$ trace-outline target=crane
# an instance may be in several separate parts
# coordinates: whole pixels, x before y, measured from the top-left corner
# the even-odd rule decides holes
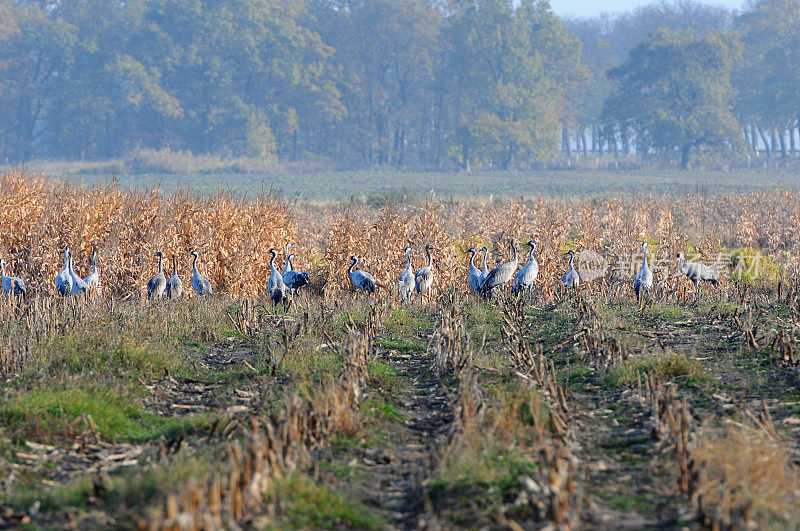
[[[574,267],[574,259],[575,253],[571,249],[567,254],[570,256],[569,269],[566,274],[562,278],[562,283],[565,287],[570,288],[577,288],[580,283],[580,278],[577,272]]]
[[[527,244],[530,248],[528,263],[516,273],[512,290],[514,294],[524,290],[528,290],[531,288],[538,277],[539,267],[537,262],[533,255],[536,248],[536,243],[532,240]]]
[[[5,261],[0,258],[0,272],[2,275],[2,288],[5,292],[12,293],[15,295],[20,295],[23,297],[27,294],[24,282],[20,278],[6,275]]]
[[[683,253],[678,253],[679,271],[694,283],[696,299],[699,295],[699,282],[709,282],[713,285],[717,284],[719,280],[719,272],[704,264],[695,262],[685,262]]]
[[[191,281],[191,285],[195,293],[199,296],[203,297],[212,295],[213,291],[210,283],[199,271],[197,265],[199,254],[194,249],[189,252],[193,257],[193,276]]]
[[[357,289],[362,291],[368,295],[374,293],[376,289],[376,284],[373,276],[361,270],[353,270],[359,259],[357,256],[351,256],[351,263],[347,270],[349,278]]]
[[[172,256],[173,268],[173,274],[166,282],[166,286],[165,286],[167,297],[171,300],[178,300],[181,298],[183,289],[181,280],[178,274],[178,269],[176,256],[173,252]]]
[[[415,277],[411,261],[411,255],[412,251],[411,247],[406,247],[404,252],[407,259],[407,265],[405,271],[400,276],[398,280],[398,293],[399,297],[402,302],[409,302],[411,298],[411,295],[415,287]]]
[[[99,272],[96,265],[96,252],[97,251],[93,250],[92,255],[92,264],[93,268],[92,273],[83,280],[86,285],[89,292],[93,292],[99,284]]]
[[[646,249],[649,245],[646,241],[642,242],[643,260],[642,264],[635,276],[634,281],[634,289],[637,299],[641,306],[645,295],[649,293],[653,284],[653,274],[648,264],[647,260]]]
[[[274,248],[269,251],[272,256],[270,264],[271,269],[271,273],[268,280],[267,286],[273,305],[286,302],[286,294],[287,288],[282,275],[275,267],[275,260],[277,256],[277,252]]]
[[[431,250],[435,248],[430,244],[426,244],[425,249],[428,259],[427,265],[415,274],[414,279],[416,292],[420,294],[424,297],[429,297],[428,291],[433,283],[432,257]]]
[[[493,295],[493,290],[505,284],[511,280],[517,268],[518,262],[518,258],[516,246],[516,242],[512,240],[511,247],[513,253],[513,257],[512,261],[500,265],[491,270],[486,277],[481,287],[481,293],[486,297],[491,298]]]
[[[70,254],[70,250],[67,246],[64,251],[65,253],[64,267],[55,278],[55,285],[58,293],[63,296],[69,295],[72,291],[72,277],[69,273]]]
[[[477,293],[480,288],[480,279],[481,273],[473,263],[476,256],[478,252],[473,248],[471,248],[466,252],[471,253],[469,260],[469,274],[468,279],[470,288],[473,292]]]
[[[158,268],[157,273],[147,282],[147,296],[151,299],[160,299],[165,290],[166,284],[166,278],[162,268],[163,253],[160,251],[155,251],[154,256],[158,257]]]

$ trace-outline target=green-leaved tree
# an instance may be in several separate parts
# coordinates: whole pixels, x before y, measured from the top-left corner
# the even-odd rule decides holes
[[[635,131],[637,150],[646,154],[651,149],[668,153],[678,152],[681,168],[688,168],[693,150],[699,148],[714,148],[733,149],[741,144],[741,131],[732,111],[734,93],[731,83],[731,73],[739,53],[737,42],[732,36],[721,33],[710,33],[698,38],[686,33],[675,33],[658,29],[651,38],[633,49],[625,64],[608,72],[610,78],[617,83],[616,89],[605,102],[603,112],[604,120],[620,129],[625,128]]]

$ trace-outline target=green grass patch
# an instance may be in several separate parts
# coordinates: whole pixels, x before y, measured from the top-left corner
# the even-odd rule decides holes
[[[651,373],[663,380],[674,380],[698,387],[705,387],[712,381],[699,361],[688,357],[684,354],[672,352],[648,358],[634,362],[627,362],[619,365],[606,375],[605,382],[609,387],[631,386],[635,385],[639,376],[643,377],[645,373]]]
[[[282,505],[282,525],[277,526],[295,529],[338,529],[342,528],[363,529],[385,529],[388,523],[364,505],[349,499],[342,493],[318,484],[306,476],[296,473],[287,479],[277,482],[267,497]]]
[[[375,360],[370,362],[367,368],[370,380],[375,385],[389,391],[395,390],[400,385],[400,378],[398,377],[397,370],[389,364],[382,360]]]
[[[91,372],[114,375],[132,374],[144,378],[161,377],[166,369],[172,374],[187,375],[191,369],[185,356],[180,356],[160,342],[153,342],[146,340],[135,340],[128,336],[111,336],[108,332],[82,335],[72,334],[56,338],[43,344],[32,358],[37,361],[30,366],[28,374],[35,377],[39,375],[62,376]]]
[[[384,401],[378,400],[367,400],[361,407],[362,412],[367,415],[371,415],[376,417],[389,419],[402,420],[406,418],[406,416],[397,410],[395,406]]]
[[[121,528],[135,528],[146,507],[163,503],[167,495],[191,480],[201,480],[209,476],[216,468],[212,459],[207,455],[201,455],[188,458],[172,459],[169,464],[155,468],[125,468],[107,477],[102,489],[95,489],[94,475],[85,475],[50,487],[34,486],[21,482],[15,483],[15,488],[3,500],[10,506],[21,511],[26,511],[37,499],[41,504],[41,512],[62,511],[69,509],[88,509],[92,507],[103,509],[108,513],[115,514],[115,525]]]
[[[32,390],[10,397],[0,408],[0,423],[16,440],[52,441],[61,438],[70,438],[84,430],[84,424],[78,419],[85,414],[89,414],[102,438],[120,441],[138,442],[147,440],[163,435],[168,437],[180,434],[203,432],[209,429],[213,419],[210,415],[202,414],[179,417],[166,417],[147,412],[140,406],[136,397],[116,386],[101,385],[85,388],[77,387],[73,388],[59,387]]]

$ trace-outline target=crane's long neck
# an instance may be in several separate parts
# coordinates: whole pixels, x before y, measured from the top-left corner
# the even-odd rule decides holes
[[[95,273],[97,272],[96,261],[96,257],[95,253],[93,253],[92,258],[93,273]]]
[[[411,256],[410,251],[406,250],[405,252],[407,259],[407,269],[412,267],[411,264]]]
[[[72,273],[74,273],[74,258],[71,253],[69,257],[69,271]]]
[[[529,262],[532,262],[533,260],[534,247],[531,247],[529,254]]]
[[[487,264],[488,250],[485,250],[484,248],[483,266],[483,270],[486,271],[487,269]]]
[[[276,253],[272,253],[271,264],[271,269],[273,273],[276,273],[277,271],[275,267],[275,265]]]
[[[176,276],[178,272],[177,264],[177,260],[175,256],[173,254],[172,260],[173,258],[173,275]]]
[[[518,261],[518,258],[516,246],[515,244],[512,244],[512,248],[513,254],[512,262],[515,263]]]
[[[162,268],[163,255],[159,254],[159,267],[158,272],[161,274],[163,274],[163,266]]]
[[[197,255],[193,255],[193,269],[195,274],[199,274],[199,272],[197,266],[197,261],[198,257]]]
[[[6,276],[6,272],[5,263],[4,261],[0,261],[0,273],[2,273],[2,277],[4,277]]]
[[[289,266],[290,270],[294,270],[293,261],[292,263],[293,256],[289,254],[287,254],[287,265]]]
[[[574,270],[573,264],[574,260],[574,254],[570,254],[570,270]]]
[[[353,269],[357,262],[357,259],[351,259],[351,262],[349,267],[348,268],[348,274],[351,274],[353,271]]]
[[[69,270],[70,259],[70,255],[71,256],[69,252],[65,252],[64,270]]]
[[[471,253],[471,255],[469,261],[469,265],[472,269],[473,268],[475,267],[474,263],[474,259],[476,255],[476,251],[472,250],[467,251]]]
[[[428,259],[428,266],[426,267],[431,268],[432,266],[432,256],[430,251],[430,247],[426,247],[426,251]]]
[[[643,260],[642,267],[647,268],[648,266],[646,253],[646,249],[643,245]]]

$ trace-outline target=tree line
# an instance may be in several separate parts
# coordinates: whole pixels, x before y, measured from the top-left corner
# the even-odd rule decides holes
[[[740,14],[690,1],[662,3],[621,16],[560,20],[543,0],[103,0],[0,0],[0,158],[15,163],[37,158],[108,159],[145,147],[265,159],[330,161],[344,167],[534,167],[565,152],[617,156],[635,152],[641,161],[675,161],[687,167],[692,157],[744,153],[788,156],[796,153],[800,105],[800,4],[794,0],[754,0]]]

